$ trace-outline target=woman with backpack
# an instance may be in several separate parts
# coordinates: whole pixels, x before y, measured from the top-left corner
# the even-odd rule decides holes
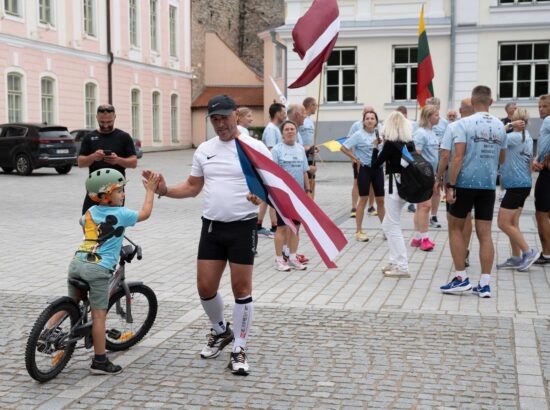
[[[359,199],[356,208],[356,240],[360,242],[366,242],[369,240],[367,234],[362,231],[362,224],[366,206],[369,199],[369,195],[370,187],[373,187],[374,194],[377,205],[378,217],[382,223],[385,211],[384,208],[384,177],[382,168],[371,168],[371,159],[374,146],[373,141],[379,139],[377,127],[378,125],[378,117],[375,111],[365,111],[363,115],[363,128],[356,132],[346,140],[341,148],[342,152],[353,160],[354,164],[357,168],[358,174],[357,182],[359,195]]]
[[[399,196],[396,181],[399,182],[402,169],[402,151],[405,146],[408,152],[415,152],[415,147],[412,138],[412,127],[408,120],[399,112],[395,111],[390,114],[384,125],[384,148],[379,152],[378,147],[380,143],[376,138],[373,142],[374,146],[372,156],[371,168],[376,169],[386,163],[386,172],[389,176],[389,182],[388,191],[385,195],[385,216],[383,220],[382,227],[388,242],[390,263],[381,270],[386,277],[409,277],[407,250],[400,224],[402,209],[408,202]]]
[[[419,128],[413,133],[413,140],[416,148],[416,152],[432,165],[435,174],[438,165],[439,157],[439,139],[431,128],[438,123],[440,118],[438,106],[432,105],[427,105],[422,108],[420,115]],[[430,212],[432,205],[432,198],[422,202],[417,204],[414,220],[415,233],[410,242],[411,247],[418,247],[423,251],[431,251],[436,245],[429,239],[428,228],[430,224]],[[433,195],[439,196],[439,190],[437,186],[434,186]],[[439,197],[435,199],[439,202]]]

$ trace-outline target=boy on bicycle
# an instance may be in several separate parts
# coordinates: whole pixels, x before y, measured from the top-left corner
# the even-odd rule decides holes
[[[115,374],[120,372],[123,368],[110,362],[106,356],[106,347],[105,326],[109,295],[109,283],[118,262],[126,227],[134,226],[138,222],[148,219],[152,212],[154,195],[159,179],[158,174],[152,174],[148,180],[142,180],[147,193],[142,208],[139,212],[127,208],[123,206],[125,196],[124,187],[127,181],[118,170],[107,168],[102,168],[91,173],[86,181],[86,187],[89,197],[97,204],[88,209],[80,220],[85,236],[84,241],[80,246],[70,264],[68,276],[85,281],[90,285],[89,298],[93,322],[92,329],[92,336],[95,355],[91,365],[91,372],[99,374]],[[69,296],[78,301],[79,291],[69,284]]]

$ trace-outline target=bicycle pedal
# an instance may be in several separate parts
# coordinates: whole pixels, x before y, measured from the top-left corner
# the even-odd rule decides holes
[[[106,333],[109,338],[111,339],[118,340],[122,335],[123,334],[119,331],[115,329],[108,329]]]

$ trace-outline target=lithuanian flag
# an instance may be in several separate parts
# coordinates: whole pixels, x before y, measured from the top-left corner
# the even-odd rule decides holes
[[[434,72],[430,54],[428,41],[424,21],[424,6],[422,6],[419,25],[418,53],[417,84],[417,100],[421,108],[424,107],[427,99],[434,96],[432,81],[434,77]]]

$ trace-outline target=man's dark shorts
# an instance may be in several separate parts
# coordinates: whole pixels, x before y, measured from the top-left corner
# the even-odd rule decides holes
[[[352,161],[353,175],[354,179],[357,179],[358,177],[358,165],[354,162]]]
[[[374,192],[375,197],[383,197],[385,193],[384,192],[384,179],[383,168],[373,169],[369,167],[365,166],[361,166],[358,174],[357,181],[359,196],[369,196],[370,186],[372,184]]]
[[[504,197],[501,203],[501,208],[512,210],[515,210],[519,208],[523,208],[527,197],[530,195],[531,189],[530,187],[528,188],[511,188],[507,189]]]
[[[537,179],[535,186],[534,194],[535,198],[535,207],[536,211],[541,212],[550,212],[550,170],[546,169],[541,171]]]
[[[278,227],[282,227],[286,226],[285,222],[284,221],[281,217],[277,211],[276,213],[277,225]],[[295,220],[293,220],[293,221],[296,226],[300,226],[300,222]]]
[[[479,220],[492,221],[493,217],[495,198],[496,197],[495,190],[456,188],[456,199],[455,203],[450,205],[449,209],[449,213],[456,218],[464,219],[471,210],[475,209],[474,219]]]
[[[198,260],[223,260],[238,264],[253,265],[257,242],[257,218],[239,221],[229,222],[224,222],[212,221],[202,217],[203,223],[198,250]]]

